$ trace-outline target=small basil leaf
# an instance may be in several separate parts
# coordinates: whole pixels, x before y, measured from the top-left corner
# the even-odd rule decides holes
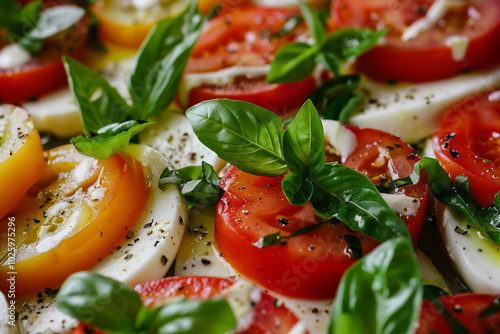
[[[338,119],[341,123],[347,123],[349,119],[353,114],[357,107],[360,103],[362,101],[363,95],[361,94],[354,94],[356,95],[352,95],[342,107],[339,107],[340,110],[339,114]]]
[[[278,50],[271,64],[271,68],[266,78],[267,83],[283,83],[299,81],[308,77],[314,70],[316,66],[316,57],[318,53],[318,48],[302,42],[297,42],[285,45]]]
[[[312,10],[310,6],[303,1],[299,1],[300,8],[308,27],[311,32],[316,44],[320,45],[324,42],[326,34],[326,30],[321,19],[320,18],[318,13]]]
[[[323,45],[322,44],[321,52],[332,53],[343,61],[346,61],[353,57],[357,57],[375,46],[380,38],[384,36],[388,33],[388,29],[377,31],[364,28],[346,28],[335,31],[327,36]]]
[[[40,17],[35,26],[27,35],[27,37],[35,39],[44,39],[55,35],[69,28],[79,21],[85,14],[85,9],[71,5],[62,5],[48,8],[41,13]]]
[[[256,175],[277,176],[284,174],[288,169],[283,156],[283,146],[282,141],[284,131],[279,117],[271,112],[247,102],[220,99],[216,100],[205,101],[190,108],[186,113],[195,133],[200,141],[216,153],[221,158],[245,172]]]
[[[107,159],[111,155],[119,152],[125,149],[128,145],[132,137],[141,131],[147,126],[154,122],[138,121],[125,121],[127,122],[111,124],[99,130],[96,134],[86,137],[80,135],[71,139],[72,142],[80,153],[103,160]]]
[[[348,167],[339,164],[333,165],[327,164],[323,170],[312,177],[314,191],[310,201],[317,214],[324,219],[337,218],[354,230],[380,241],[385,241],[398,236],[410,238],[410,234],[403,221],[389,207],[383,199],[373,183],[364,175]]]
[[[218,186],[220,179],[211,165],[205,162],[202,162],[202,166],[190,166],[177,170],[171,170],[167,168],[164,170],[159,181],[159,186],[163,191],[166,184],[175,184],[179,185],[186,202],[188,209],[190,209],[198,204],[203,203],[215,205],[225,192]]]
[[[64,313],[84,322],[90,323],[104,331],[111,333],[135,333],[135,320],[142,306],[141,300],[135,291],[127,285],[97,274],[89,272],[80,272],[70,276],[61,287],[57,295],[56,302],[57,308]]]
[[[283,137],[284,157],[289,169],[293,172],[299,173],[306,177],[311,173],[315,173],[321,171],[325,165],[325,158],[324,139],[323,126],[317,111],[312,102],[308,99],[304,104],[285,132]]]
[[[326,223],[326,221],[316,224],[305,226],[299,229],[288,235],[281,235],[281,231],[275,232],[277,233],[267,235],[261,238],[253,244],[260,248],[265,248],[270,246],[274,246],[281,245],[288,240],[292,238],[312,232],[318,229]]]
[[[195,333],[214,334],[227,333],[235,329],[237,324],[236,319],[230,306],[224,299],[220,298],[205,300],[184,300],[167,304],[159,308],[153,327],[151,332],[162,334],[191,334]]]
[[[72,59],[67,57],[63,57],[63,61],[67,72],[69,85],[74,97],[81,111],[81,115],[84,131],[87,134],[91,132],[97,133],[102,128],[110,124],[117,123],[122,123],[132,119],[131,110],[127,103],[114,88],[111,87],[107,81],[94,72],[88,69],[83,65]]]
[[[133,102],[133,114],[135,119],[148,119],[159,114],[171,104],[175,97],[186,65],[193,47],[200,35],[204,20],[202,15],[198,12],[195,1],[191,1],[189,6],[179,17],[167,18],[161,21],[154,27],[141,47],[130,77],[129,88]]]
[[[345,272],[338,289],[334,302],[330,321],[329,334],[346,333],[372,333],[376,334],[403,333],[414,333],[419,316],[422,299],[422,283],[417,259],[409,238],[397,238],[388,241],[378,247],[355,264]]]
[[[291,32],[299,23],[303,21],[303,17],[299,15],[294,15],[290,17],[279,31],[275,33],[270,35],[270,39],[271,38],[281,37]]]
[[[324,53],[319,53],[317,57],[318,61],[322,63],[325,67],[325,68],[329,70],[337,77],[341,76],[341,62],[340,60],[335,54],[331,53],[326,53],[322,52]]]
[[[313,192],[313,188],[312,184],[299,173],[291,172],[287,173],[282,181],[282,186],[283,192],[290,203],[298,206],[306,204],[310,199]]]
[[[189,166],[176,170],[172,170],[167,167],[163,172],[160,178],[159,183],[160,188],[165,184],[175,184],[180,185],[189,181],[194,180],[203,179],[204,172],[202,166]]]
[[[33,29],[33,25],[37,23],[40,18],[42,11],[42,6],[43,8],[42,2],[38,1],[33,1],[28,3],[23,7],[19,17],[20,18],[20,22],[24,23],[24,28],[22,33],[23,35]]]

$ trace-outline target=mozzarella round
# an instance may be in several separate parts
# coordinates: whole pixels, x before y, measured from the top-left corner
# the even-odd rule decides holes
[[[450,208],[438,203],[437,207],[439,227],[445,245],[451,259],[458,273],[473,292],[479,293],[496,294],[500,294],[500,246],[485,237],[462,216],[457,212]]]
[[[155,124],[148,127],[139,134],[139,139],[141,143],[151,146],[157,150],[166,157],[170,164],[174,169],[178,169],[188,166],[199,166],[204,161],[212,165],[217,173],[226,164],[216,154],[200,142],[194,133],[190,123],[185,115],[175,111],[169,110],[159,115],[156,120]]]
[[[367,79],[363,80],[361,90],[366,96],[354,116],[350,118],[349,122],[362,128],[373,128],[388,132],[399,137],[404,141],[411,143],[416,142],[434,134],[438,128],[446,108],[463,99],[476,93],[490,89],[500,82],[500,66],[491,70],[464,74],[448,79],[428,83],[414,84],[403,83],[395,85],[384,84]]]
[[[131,286],[160,278],[164,276],[172,265],[187,225],[188,214],[184,201],[179,189],[176,185],[168,185],[165,190],[159,189],[157,185],[162,172],[165,167],[169,166],[164,157],[152,148],[144,145],[130,145],[126,152],[137,159],[143,164],[150,192],[149,197],[142,215],[121,245],[99,264],[91,270],[95,272],[125,283]],[[18,301],[17,305],[23,329],[25,334],[42,333],[63,333],[76,326],[78,322],[70,317],[63,314],[55,306],[55,293],[49,291],[34,299]]]

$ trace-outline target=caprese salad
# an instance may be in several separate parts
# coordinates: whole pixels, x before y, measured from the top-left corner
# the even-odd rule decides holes
[[[498,168],[500,123],[500,3],[495,0],[299,1],[158,0],[36,1],[7,0],[0,21],[0,333],[487,333],[500,332],[500,172]]]

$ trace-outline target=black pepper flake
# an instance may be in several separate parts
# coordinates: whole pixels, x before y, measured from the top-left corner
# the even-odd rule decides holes
[[[134,239],[134,243],[138,242],[139,240],[139,238],[135,238],[137,239]]]
[[[35,224],[39,224],[40,222],[40,220],[38,219],[33,218],[33,220]]]
[[[156,241],[154,245],[155,248],[159,243],[161,241]]]
[[[103,232],[100,232],[100,236],[102,239],[103,233]]]
[[[44,300],[41,298],[37,300],[38,305],[39,304],[43,303]]]
[[[242,210],[243,213],[247,215],[249,214],[249,211],[247,210]]]
[[[208,265],[212,262],[209,260],[205,259],[201,259],[202,264],[207,265]]]
[[[182,217],[180,215],[179,217],[179,221],[180,225],[184,225],[184,222]]]
[[[185,287],[183,284],[182,286],[181,286],[177,289],[179,292],[183,290]],[[186,268],[185,266],[184,269]]]
[[[130,239],[134,238],[135,235],[133,231],[128,231],[126,238],[126,239]]]
[[[86,326],[84,326],[83,331],[86,334],[94,334],[95,332],[94,328]]]
[[[459,152],[451,149],[451,147],[449,150],[450,154],[452,157],[453,158],[458,158],[459,156]]]
[[[464,235],[468,234],[468,231],[464,230],[458,226],[456,226],[454,230],[457,233]]]
[[[149,223],[147,223],[143,225],[143,228],[148,228],[152,227],[153,221],[153,220]]]
[[[116,249],[119,250],[123,247],[120,246],[117,246]]]
[[[127,254],[124,259],[127,260],[128,260],[133,257],[133,254]]]
[[[407,160],[414,160],[416,157],[416,152],[414,149],[409,156],[408,155]]]
[[[165,266],[167,264],[168,260],[166,256],[164,255],[162,255],[161,260],[162,265]]]
[[[314,308],[311,310],[313,314],[315,314],[319,313],[319,310],[316,308]]]
[[[455,133],[451,133],[447,135],[444,139],[445,143],[447,141],[449,141],[454,138],[456,134]]]
[[[290,223],[289,222],[287,219],[281,218],[280,217],[279,222],[280,226],[286,226]]]

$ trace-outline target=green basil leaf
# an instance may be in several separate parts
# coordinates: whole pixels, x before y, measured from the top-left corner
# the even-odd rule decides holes
[[[22,8],[19,18],[20,17],[20,22],[24,22],[25,26],[24,31],[30,31],[31,27],[26,26],[28,25],[32,25],[38,22],[39,19],[42,12],[42,9],[43,5],[41,1],[33,1],[28,3]]]
[[[312,232],[318,229],[328,221],[326,221],[316,224],[305,226],[299,229],[288,235],[282,235],[280,231],[272,234],[267,235],[261,238],[253,244],[260,248],[265,248],[267,247],[281,245],[288,240],[292,238]]]
[[[2,0],[2,9],[0,12],[0,27],[6,29],[10,32],[17,33],[21,32],[16,31],[19,27],[19,23],[22,10],[15,0]]]
[[[125,149],[128,145],[132,137],[154,122],[148,121],[127,121],[122,123],[114,123],[100,129],[96,134],[86,137],[80,135],[71,139],[71,141],[79,152],[85,155],[94,157],[103,160],[107,159],[111,155],[119,152]]]
[[[235,329],[237,324],[236,319],[230,306],[224,299],[220,298],[205,300],[184,300],[167,304],[159,308],[153,327],[153,332],[160,334],[192,334],[196,333],[213,334],[228,333]]]
[[[308,99],[301,108],[298,113],[285,132],[283,139],[284,157],[289,169],[293,172],[296,172],[306,177],[312,173],[316,173],[322,170],[325,165],[325,158],[324,137],[323,126],[317,111],[312,102]]]
[[[202,162],[202,166],[190,166],[177,170],[171,170],[167,167],[163,172],[159,182],[159,188],[164,189],[165,184],[175,184],[179,185],[186,202],[188,209],[192,209],[195,205],[203,203],[215,205],[225,192],[218,186],[220,179],[211,165],[205,162]]]
[[[489,207],[482,207],[476,203],[472,196],[468,183],[468,179],[464,176],[457,177],[457,185],[455,186],[449,177],[447,172],[443,169],[437,160],[432,158],[424,157],[415,164],[413,173],[408,177],[393,181],[389,183],[379,186],[380,191],[387,191],[411,184],[416,184],[420,178],[421,168],[425,169],[428,175],[428,181],[430,189],[436,199],[442,203],[455,209],[462,215],[484,235],[488,237],[496,243],[500,244],[500,192],[495,196],[493,204]]]
[[[383,199],[375,186],[365,175],[345,166],[337,164],[335,165],[327,164],[321,172],[313,176],[311,181],[314,187],[314,191],[310,201],[317,214],[323,218],[337,218],[354,230],[380,241],[385,241],[398,236],[410,238],[410,234],[403,221],[389,207]]]
[[[302,174],[294,172],[290,172],[286,174],[282,181],[282,186],[283,192],[287,198],[290,203],[298,206],[306,204],[310,199],[312,195],[313,191],[313,186]]]
[[[270,39],[271,38],[281,37],[291,32],[298,24],[304,20],[302,16],[300,15],[294,15],[290,17],[279,31],[275,33],[270,35]]]
[[[332,310],[329,330],[329,334],[346,333],[371,333],[375,334],[404,333],[414,333],[419,316],[422,299],[422,283],[417,259],[410,240],[406,238],[397,238],[388,241],[378,247],[355,264],[345,272],[338,289]]]
[[[362,98],[362,95],[353,93],[358,89],[361,81],[361,76],[354,74],[349,74],[351,75],[339,76],[321,85],[310,97],[313,102],[318,105],[324,118],[338,120],[342,122],[346,122]]]
[[[321,52],[328,53],[332,53],[342,61],[346,61],[353,57],[356,57],[364,53],[372,48],[377,44],[379,39],[388,33],[388,29],[377,31],[364,28],[346,28],[335,31],[327,36],[321,48]]]
[[[143,307],[140,299],[136,292],[131,288],[124,284],[94,273],[88,272],[80,272],[70,276],[61,287],[57,295],[56,302],[57,308],[64,313],[73,317],[81,321],[89,323],[96,326],[102,330],[111,333],[136,333],[135,328],[135,320],[139,311]]]
[[[141,47],[129,80],[129,89],[133,102],[133,114],[135,119],[148,119],[162,112],[171,104],[175,97],[186,65],[193,47],[200,35],[204,21],[203,16],[198,12],[195,1],[191,1],[189,6],[179,17],[167,18],[161,21],[154,27]]]
[[[220,99],[216,100],[205,101],[190,108],[186,113],[195,133],[200,141],[216,153],[222,159],[244,171],[251,174],[269,176],[278,176],[284,174],[288,169],[283,156],[283,130],[280,118],[272,112],[246,102]]]
[[[299,1],[300,8],[308,27],[311,32],[316,44],[321,45],[325,41],[326,31],[325,27],[317,12],[312,10],[310,6],[303,1]]]
[[[56,6],[46,9],[42,12],[33,29],[26,34],[23,38],[19,40],[19,44],[20,44],[32,53],[36,53],[40,51],[43,43],[43,40],[69,28],[79,21],[85,14],[85,9],[71,5],[63,5],[61,6]]]
[[[318,53],[318,48],[302,42],[297,42],[285,45],[278,50],[271,64],[271,68],[266,78],[267,83],[283,83],[299,81],[309,76],[314,70],[317,64],[316,57]]]
[[[70,88],[81,111],[81,115],[84,131],[87,135],[92,132],[96,133],[102,128],[110,124],[118,123],[122,123],[133,119],[130,107],[115,89],[111,87],[107,81],[94,72],[88,69],[83,65],[72,59],[67,57],[63,57],[63,61],[66,69]]]
[[[317,59],[324,65],[326,69],[330,70],[335,76],[336,77],[340,77],[341,75],[341,62],[340,60],[335,54],[331,53],[324,53],[324,52],[318,54]]]

